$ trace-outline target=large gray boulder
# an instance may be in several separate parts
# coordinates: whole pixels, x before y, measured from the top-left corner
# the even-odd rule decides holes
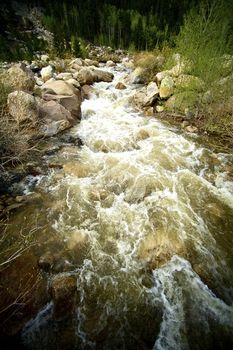
[[[19,90],[32,91],[34,87],[35,83],[35,80],[33,72],[28,68],[26,66],[24,63],[18,63],[20,64],[15,64],[10,68],[8,70],[9,81],[8,82],[13,88]]]
[[[53,69],[51,65],[49,65],[41,69],[41,76],[42,80],[46,82],[47,81],[51,78],[53,77]]]
[[[76,94],[74,94],[70,96],[64,95],[60,95],[46,94],[46,92],[43,96],[43,99],[46,101],[54,101],[60,104],[70,112],[73,118],[78,119],[80,119],[81,115],[81,94],[80,90],[78,95]]]
[[[38,117],[39,111],[37,103],[35,97],[28,93],[23,91],[14,91],[8,95],[7,103],[9,112],[14,118],[17,122],[18,123],[24,122],[24,121],[28,120],[35,121]]]
[[[146,90],[146,98],[144,100],[144,106],[152,106],[157,98],[158,98],[159,94],[159,89],[156,83],[154,82],[150,82],[147,87]]]

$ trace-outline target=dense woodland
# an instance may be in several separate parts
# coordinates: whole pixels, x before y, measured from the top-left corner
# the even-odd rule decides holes
[[[36,5],[42,9],[41,19],[43,26],[54,34],[54,48],[57,54],[72,51],[76,54],[81,54],[80,43],[83,39],[94,44],[110,46],[114,48],[123,48],[133,50],[152,50],[165,45],[174,46],[178,34],[186,16],[193,10],[197,9],[202,2],[210,6],[213,1],[187,0],[172,0],[168,1],[158,0],[101,0],[60,0],[56,1],[50,0],[36,0],[32,1],[17,1],[31,8]],[[47,43],[35,36],[30,30],[34,26],[27,17],[16,15],[10,1],[3,0],[0,16],[1,25],[0,32],[0,58],[4,60],[15,59],[25,56],[31,56],[34,51],[48,50]],[[233,31],[233,25],[228,23],[233,19],[233,2],[229,0],[215,1],[221,21],[221,25],[225,28],[227,25],[227,36],[231,35]]]

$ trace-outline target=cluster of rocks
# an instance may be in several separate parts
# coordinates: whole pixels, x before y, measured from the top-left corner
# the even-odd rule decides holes
[[[144,85],[131,97],[131,101],[137,108],[144,110],[145,114],[149,116],[166,111],[176,112],[180,112],[186,115],[187,119],[195,114],[195,106],[197,93],[203,91],[204,87],[204,83],[200,78],[184,73],[187,69],[187,62],[182,61],[181,57],[178,54],[174,56],[175,65],[172,69],[159,72],[155,75],[153,80],[148,85]],[[130,82],[136,84],[140,84],[144,82],[143,80],[144,70],[143,68],[137,67],[132,73],[129,78]],[[194,92],[187,93],[186,89]],[[190,127],[188,124],[184,126]],[[197,131],[193,129],[189,131]]]
[[[40,136],[52,136],[76,124],[81,119],[81,103],[83,99],[89,96],[90,90],[88,87],[93,83],[102,81],[110,83],[113,79],[113,74],[104,70],[99,69],[99,62],[94,60],[77,58],[73,60],[61,60],[55,63],[49,60],[48,55],[42,55],[39,61],[35,61],[27,65],[24,63],[15,64],[7,70],[7,81],[15,91],[9,94],[7,103],[9,112],[15,120],[18,125],[23,123],[30,122],[33,127],[39,123],[40,125],[37,131]],[[116,64],[110,60],[107,64],[109,66]]]

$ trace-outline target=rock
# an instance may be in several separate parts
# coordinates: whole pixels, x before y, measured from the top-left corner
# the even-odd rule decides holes
[[[93,72],[88,68],[83,68],[76,74],[74,74],[74,78],[81,84],[79,85],[92,85],[95,80],[95,78]]]
[[[199,98],[196,92],[188,91],[186,92],[181,92],[172,96],[167,100],[165,104],[165,108],[170,111],[179,111],[183,113],[184,113],[187,108],[190,110],[195,110],[198,99]]]
[[[69,162],[65,164],[64,163],[63,168],[64,172],[69,175],[75,176],[79,178],[83,178],[88,176],[90,172],[90,171],[89,167],[81,163],[77,162]]]
[[[77,95],[78,94],[69,96],[65,95],[58,95],[46,94],[46,92],[43,96],[43,99],[46,101],[56,101],[68,110],[75,119],[80,119],[81,117],[81,93],[79,90],[79,96]]]
[[[73,86],[62,80],[60,80],[56,81],[46,82],[42,87],[41,86],[42,90],[50,90],[54,92],[54,94],[60,95],[64,95],[71,96],[75,94],[79,94],[79,91]]]
[[[129,103],[130,102],[134,105],[140,109],[144,106],[144,102],[146,98],[146,91],[145,87],[143,88],[139,91],[135,92],[129,99]]]
[[[183,74],[179,76],[176,81],[176,87],[180,89],[189,90],[203,91],[204,87],[204,82],[199,78],[191,75]]]
[[[50,137],[56,135],[61,132],[71,127],[73,125],[67,120],[61,120],[57,121],[51,121],[46,123],[48,124],[43,125],[40,130],[42,134],[46,137]]]
[[[159,113],[163,112],[164,110],[164,106],[157,105],[156,107],[156,111]]]
[[[69,79],[65,81],[67,82],[67,83],[74,86],[76,89],[80,89],[81,85],[80,84],[76,79],[72,78]]]
[[[73,60],[70,62],[70,65],[72,68],[78,66],[79,67],[84,65],[84,61],[80,58],[77,58]]]
[[[147,130],[141,129],[140,129],[136,136],[136,140],[143,140],[150,137],[150,135]]]
[[[111,60],[108,60],[106,63],[106,67],[112,67],[116,66],[116,63]]]
[[[89,85],[83,85],[82,88],[82,95],[84,99],[88,99],[92,96],[91,95],[94,91],[93,87],[92,87]]]
[[[62,73],[59,73],[56,77],[57,80],[67,80],[73,78],[73,77],[72,73],[66,72]]]
[[[42,86],[44,83],[45,82],[41,79],[37,77],[35,77],[36,84],[39,86]]]
[[[122,82],[118,82],[115,87],[117,89],[121,90],[126,89],[126,87]]]
[[[42,62],[48,62],[50,58],[48,57],[50,56],[43,54],[45,55],[41,55],[41,58],[40,58]]]
[[[129,81],[133,84],[144,84],[146,80],[145,77],[145,69],[141,68],[142,67],[137,67],[129,76]]]
[[[144,100],[144,106],[152,106],[157,98],[158,98],[159,94],[159,90],[157,84],[154,82],[150,82],[147,87],[146,90],[146,98]]]
[[[88,66],[94,66],[98,67],[99,66],[99,62],[95,60],[92,60],[87,58],[84,60],[84,64]]]
[[[53,278],[51,282],[50,291],[54,304],[54,317],[59,320],[67,317],[73,312],[75,304],[76,299],[77,283],[77,277],[75,274],[67,273],[60,273]]]
[[[47,271],[52,268],[52,267],[54,263],[54,257],[50,251],[48,251],[39,258],[38,265],[40,268],[46,271]]]
[[[154,111],[153,107],[148,107],[150,108],[146,108],[144,111],[144,114],[147,116],[153,116],[154,115]]]
[[[53,77],[53,69],[51,65],[48,66],[41,69],[41,77],[44,82],[48,81],[49,79]]]
[[[18,64],[16,64],[12,66],[12,67],[8,69],[9,81],[10,85],[15,89],[21,90],[32,91],[34,87],[35,83],[34,75],[32,71],[30,69],[26,68],[26,65],[22,63]]]
[[[170,76],[171,72],[170,74],[170,71],[166,70],[168,71],[162,71],[156,74],[155,78],[157,82],[158,83],[159,83],[165,78],[169,76]]]
[[[173,94],[174,90],[174,81],[170,76],[166,76],[161,82],[160,88],[159,91],[159,96],[162,98],[167,98],[171,96]]]
[[[181,125],[182,128],[187,128],[185,127],[189,126],[189,122],[187,121],[183,121]]]
[[[106,82],[111,82],[113,80],[114,76],[111,72],[104,71],[99,69],[94,69],[93,72],[94,76],[94,80],[97,82],[103,81]]]
[[[194,126],[190,125],[186,127],[186,131],[192,133],[196,133],[198,130],[198,128]]]
[[[41,118],[55,121],[62,120],[68,120],[71,124],[75,122],[73,117],[72,117],[70,112],[64,107],[55,100],[51,100],[47,102],[45,102],[43,101],[39,106],[39,113]]]
[[[37,120],[39,111],[38,109],[38,105],[36,101],[35,97],[30,94],[23,91],[14,91],[8,95],[7,103],[9,112],[14,118],[17,122],[18,123],[20,123],[27,120],[30,120],[34,122]]]

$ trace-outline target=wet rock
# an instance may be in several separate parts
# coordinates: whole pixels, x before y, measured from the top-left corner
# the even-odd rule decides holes
[[[113,80],[114,76],[111,72],[104,71],[99,69],[94,69],[93,71],[94,77],[94,81],[97,82],[102,82],[100,81],[107,82],[111,82]]]
[[[144,109],[144,114],[147,116],[153,116],[154,115],[154,111],[153,107],[149,107],[149,108]]]
[[[15,89],[21,90],[32,91],[34,87],[35,83],[34,75],[32,71],[29,69],[25,67],[27,66],[23,63],[19,63],[21,64],[16,64],[14,65],[10,68],[8,70],[9,79],[8,83]]]
[[[142,129],[137,133],[136,138],[138,140],[143,140],[150,137],[150,136],[147,130]]]
[[[60,273],[53,278],[51,282],[50,291],[54,304],[54,315],[55,319],[63,319],[70,315],[73,311],[75,306],[77,286],[77,275],[68,273]]]
[[[41,88],[44,92],[46,90],[53,91],[54,94],[60,95],[64,95],[71,96],[79,93],[77,89],[73,86],[62,80],[56,80],[58,81],[53,80],[55,81],[46,82]]]
[[[48,66],[41,69],[41,77],[44,82],[48,81],[49,79],[53,77],[53,69],[51,65]]]
[[[30,175],[37,176],[43,174],[43,170],[39,167],[37,163],[33,162],[30,162],[26,164],[27,171]]]
[[[46,101],[55,101],[62,105],[67,110],[68,110],[75,119],[80,119],[81,115],[81,93],[79,90],[79,94],[71,95],[72,96],[62,95],[43,94],[43,99]]]
[[[162,98],[167,98],[173,94],[174,90],[174,81],[170,76],[166,76],[161,82],[160,88],[159,91],[159,96]]]
[[[63,167],[63,165],[59,163],[49,163],[48,166],[50,169],[62,169]]]
[[[115,87],[117,89],[122,90],[126,89],[125,83],[124,85],[122,82],[118,82]]]
[[[108,67],[112,67],[116,66],[116,63],[111,60],[110,60],[106,62],[106,66]]]
[[[90,171],[89,167],[85,165],[78,162],[69,162],[63,165],[63,169],[66,174],[72,175],[80,178],[87,177],[90,172]]]
[[[7,103],[8,105],[9,113],[13,116],[15,120],[19,123],[23,122],[27,120],[30,120],[34,122],[37,120],[39,112],[38,105],[36,101],[35,97],[28,93],[23,91],[14,91],[8,95]]]
[[[129,76],[129,81],[133,84],[144,84],[146,82],[145,75],[145,70],[143,68],[139,67],[137,67]]]
[[[38,265],[40,268],[46,271],[47,271],[52,268],[52,267],[54,263],[54,257],[52,253],[48,251],[39,258]]]
[[[94,91],[93,87],[92,87],[89,85],[83,85],[82,88],[82,95],[84,99],[90,99],[91,97],[91,95]]]

